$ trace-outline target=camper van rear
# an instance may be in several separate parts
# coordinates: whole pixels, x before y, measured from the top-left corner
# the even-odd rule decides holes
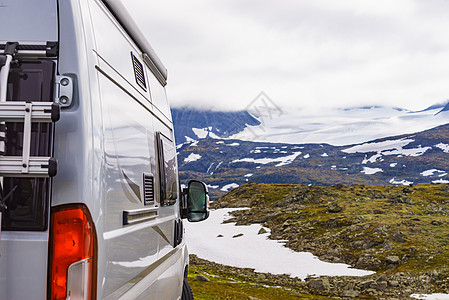
[[[193,299],[186,278],[188,267],[188,253],[184,238],[183,220],[200,221],[208,217],[208,198],[206,184],[192,180],[183,191],[180,187],[172,120],[166,95],[167,71],[120,1],[116,0],[55,0],[27,1],[5,0],[0,7],[0,67],[0,206],[1,218],[0,247],[0,299]],[[15,18],[28,21],[16,25]]]

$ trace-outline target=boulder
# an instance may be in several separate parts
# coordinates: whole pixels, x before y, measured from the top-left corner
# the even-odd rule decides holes
[[[266,229],[262,227],[258,232],[259,236],[261,234],[263,234],[267,233]]]
[[[328,212],[331,213],[337,213],[342,211],[343,209],[344,208],[340,206],[336,203],[331,202],[331,203],[328,204]]]
[[[388,264],[398,264],[400,262],[400,258],[397,256],[388,256],[385,258],[385,262]]]
[[[202,275],[197,275],[194,280],[196,281],[205,282],[209,282],[210,280],[206,277]]]
[[[308,282],[308,286],[309,288],[321,291],[328,290],[330,289],[330,284],[327,278],[320,278],[316,279],[313,279]]]

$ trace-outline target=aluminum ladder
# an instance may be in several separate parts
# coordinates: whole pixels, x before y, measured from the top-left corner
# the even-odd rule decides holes
[[[41,102],[7,101],[8,78],[11,64],[15,56],[21,51],[25,55],[29,55],[34,51],[47,53],[53,51],[56,45],[47,43],[46,45],[21,45],[17,42],[8,42],[3,46],[4,53],[0,55],[0,225],[1,223],[2,212],[6,211],[6,200],[13,191],[6,195],[3,194],[3,177],[20,177],[47,178],[55,176],[57,171],[57,162],[55,158],[49,157],[30,156],[31,139],[32,131],[32,123],[48,123],[58,121],[60,116],[60,105],[53,102]],[[6,156],[6,122],[23,122],[23,143],[22,156]]]

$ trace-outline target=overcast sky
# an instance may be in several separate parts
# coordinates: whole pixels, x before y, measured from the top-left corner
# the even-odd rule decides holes
[[[277,1],[259,0],[166,0],[162,1],[122,0],[132,14],[169,71],[167,91],[172,106],[192,105],[198,107],[232,110],[245,108],[262,90],[280,107],[311,107],[324,106],[343,107],[376,104],[418,109],[449,99],[449,0],[281,0]]]

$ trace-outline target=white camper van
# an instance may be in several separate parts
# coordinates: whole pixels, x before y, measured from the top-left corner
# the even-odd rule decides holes
[[[193,299],[186,279],[188,264],[188,252],[184,240],[183,220],[200,221],[208,217],[207,187],[199,181],[190,181],[187,188],[181,191],[178,177],[172,120],[165,90],[167,75],[166,70],[119,0],[0,0],[0,211],[1,221],[0,244],[0,300],[33,299]]]

